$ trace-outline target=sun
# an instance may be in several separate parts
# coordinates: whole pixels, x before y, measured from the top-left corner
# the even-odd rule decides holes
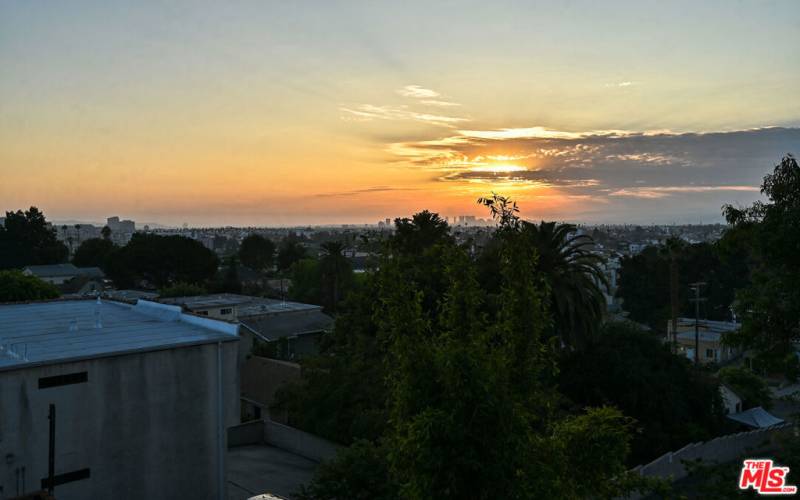
[[[495,173],[511,173],[516,172],[527,171],[527,168],[522,166],[516,165],[481,165],[479,166],[471,167],[470,171],[474,172]]]

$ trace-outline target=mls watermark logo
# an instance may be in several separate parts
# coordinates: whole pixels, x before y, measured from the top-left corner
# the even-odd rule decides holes
[[[749,459],[744,460],[739,479],[739,489],[746,490],[751,488],[763,495],[794,495],[797,491],[797,487],[793,485],[786,485],[786,478],[789,472],[789,467],[783,467],[775,465],[771,459]]]

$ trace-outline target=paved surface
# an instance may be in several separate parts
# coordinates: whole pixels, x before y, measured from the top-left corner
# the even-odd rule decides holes
[[[292,498],[293,494],[299,490],[300,486],[309,483],[318,464],[310,460],[274,447],[263,445],[249,445],[229,449],[227,454],[228,492],[228,500],[245,500],[258,494],[269,493],[286,498]]]

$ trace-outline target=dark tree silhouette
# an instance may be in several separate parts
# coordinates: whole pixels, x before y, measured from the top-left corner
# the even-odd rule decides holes
[[[44,214],[35,207],[31,207],[28,211],[6,212],[5,226],[0,226],[0,269],[19,268],[29,265],[62,263],[67,260],[69,250],[64,244],[57,240],[55,230],[47,224]]]
[[[274,263],[275,246],[272,241],[257,234],[251,234],[244,238],[239,249],[239,259],[242,264],[255,270],[262,272],[271,270]]]

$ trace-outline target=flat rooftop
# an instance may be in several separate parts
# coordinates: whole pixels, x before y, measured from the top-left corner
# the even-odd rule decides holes
[[[21,304],[0,305],[0,371],[22,368],[26,366],[58,363],[137,352],[152,351],[177,347],[238,340],[238,325],[182,313],[179,307],[140,300],[136,305],[100,300],[69,300]]]
[[[239,447],[229,448],[226,460],[228,488],[228,500],[246,500],[251,497],[259,494],[268,493],[290,499],[295,497],[301,487],[310,484],[318,464],[308,459],[268,445],[249,445]]]
[[[221,307],[237,307],[239,317],[267,314],[275,314],[290,311],[297,311],[321,309],[321,306],[259,297],[227,293],[215,294],[192,296],[174,297],[159,299],[161,303],[179,305],[193,311]]]

